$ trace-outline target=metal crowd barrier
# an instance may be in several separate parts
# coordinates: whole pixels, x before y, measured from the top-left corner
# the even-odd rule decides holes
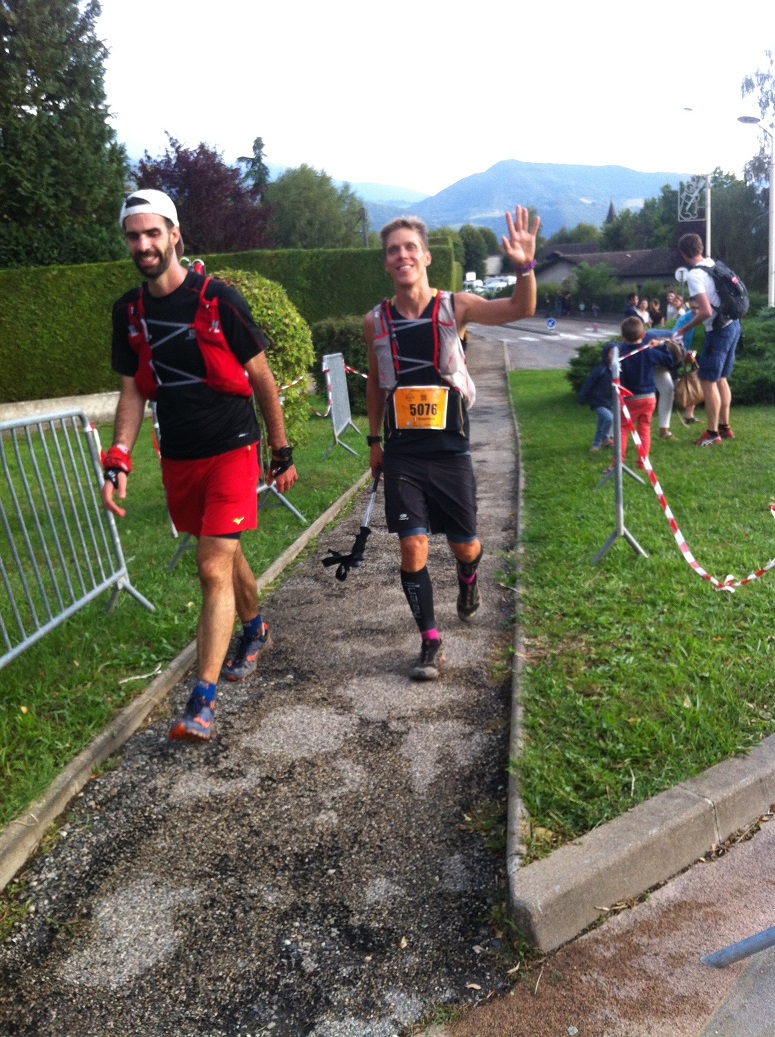
[[[322,362],[322,369],[327,381],[334,441],[324,454],[324,459],[330,454],[337,445],[342,447],[357,456],[357,452],[339,438],[349,427],[360,435],[360,431],[352,420],[350,402],[343,353],[324,355]]]
[[[0,422],[0,460],[3,476],[0,480],[0,632],[0,669],[108,588],[114,588],[106,609],[112,611],[121,590],[126,590],[143,606],[153,612],[154,607],[130,583],[113,515],[103,509],[100,492],[103,480],[97,431],[83,412],[75,410]]]

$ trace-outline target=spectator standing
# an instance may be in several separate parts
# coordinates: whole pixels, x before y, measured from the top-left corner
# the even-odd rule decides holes
[[[624,310],[624,317],[639,317],[640,315],[638,309],[639,298],[637,293],[628,293],[626,304]]]
[[[689,269],[687,284],[691,300],[696,304],[697,312],[683,328],[683,334],[702,323],[705,328],[705,339],[698,363],[698,374],[703,390],[707,424],[707,429],[694,445],[702,447],[720,445],[724,439],[735,438],[730,425],[731,391],[728,380],[734,367],[736,350],[741,330],[739,320],[731,320],[719,314],[720,300],[713,279],[707,270],[715,264],[712,259],[703,257],[703,243],[698,234],[688,233],[679,238],[678,248]]]
[[[590,372],[580,390],[577,398],[579,405],[588,404],[591,410],[596,413],[597,422],[591,450],[592,453],[598,453],[601,447],[609,447],[613,445],[612,433],[613,429],[613,397],[611,359],[613,347],[607,344],[602,351],[601,362]]]
[[[690,300],[689,306],[677,319],[673,330],[675,338],[682,342],[685,353],[693,359],[692,344],[695,331],[694,327],[685,332],[684,329],[699,311],[699,303]],[[686,425],[699,422],[695,415],[695,403],[685,408],[683,420]]]
[[[673,291],[667,292],[667,305],[666,318],[669,323],[676,320],[687,312],[687,309],[680,297]]]
[[[661,306],[659,298],[653,298],[649,306],[650,323],[652,328],[660,328],[664,326],[665,319],[664,315],[661,311]]]

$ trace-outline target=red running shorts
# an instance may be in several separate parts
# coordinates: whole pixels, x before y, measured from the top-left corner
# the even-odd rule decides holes
[[[225,536],[257,528],[258,509],[257,492],[259,473],[258,444],[252,444],[214,457],[192,460],[161,460],[162,474],[170,517],[178,531],[196,536]]]

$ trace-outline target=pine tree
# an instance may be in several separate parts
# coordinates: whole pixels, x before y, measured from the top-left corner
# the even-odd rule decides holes
[[[81,4],[72,0],[0,0],[0,230],[26,235],[29,246],[34,250],[36,236],[92,228],[115,228],[128,170],[126,154],[110,124],[104,89],[104,62],[108,53],[95,34],[95,23],[101,11],[97,0]]]

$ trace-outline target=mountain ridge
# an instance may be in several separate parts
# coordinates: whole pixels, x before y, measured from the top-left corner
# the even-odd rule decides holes
[[[680,181],[689,179],[692,174],[673,172],[643,172],[616,165],[596,166],[548,163],[530,163],[511,159],[500,161],[482,172],[465,177],[432,196],[416,199],[370,200],[367,192],[359,194],[368,210],[370,229],[376,231],[393,217],[409,212],[423,219],[431,230],[445,225],[456,229],[466,223],[489,227],[499,236],[505,231],[504,214],[518,204],[529,204],[542,218],[542,234],[549,236],[564,226],[569,229],[581,222],[602,226],[612,202],[617,213],[625,208],[639,209],[646,199],[658,196],[665,184],[676,189]],[[357,186],[352,184],[351,188],[358,194]]]

